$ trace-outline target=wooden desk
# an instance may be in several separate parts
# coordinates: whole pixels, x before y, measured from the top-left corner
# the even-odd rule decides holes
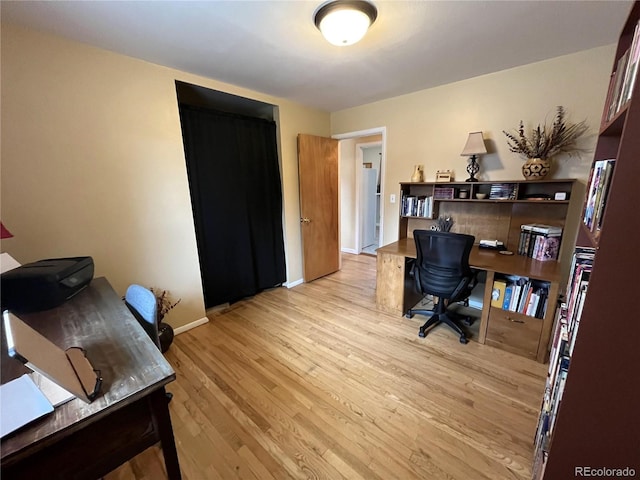
[[[166,468],[170,479],[180,479],[181,475],[164,385],[176,379],[173,370],[109,284],[105,278],[97,278],[84,290],[61,306],[47,311],[23,315],[19,317],[60,347],[80,346],[86,349],[87,356],[95,368],[100,370],[103,378],[101,393],[90,405],[76,399],[56,408],[54,412],[4,438],[1,443],[1,471],[3,479],[21,478],[94,479],[101,477],[152,445],[161,442]],[[3,329],[1,352],[1,379],[4,383],[28,371],[21,363],[7,356],[5,333]]]
[[[542,262],[520,255],[505,256],[491,250],[474,247],[471,252],[469,262],[473,268],[486,271],[487,275],[478,338],[474,339],[481,343],[487,343],[509,351],[533,358],[542,363],[546,362],[548,354],[548,346],[559,290],[559,284],[561,277],[559,262]],[[422,298],[415,290],[413,280],[409,275],[409,267],[412,259],[417,258],[414,238],[405,238],[377,249],[377,268],[376,301],[378,308],[389,313],[403,315]],[[513,312],[508,312],[491,306],[491,295],[494,278],[496,273],[522,276],[550,282],[548,305],[544,319],[538,319]]]

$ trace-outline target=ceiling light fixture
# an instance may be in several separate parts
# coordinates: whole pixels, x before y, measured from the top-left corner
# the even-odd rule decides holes
[[[335,0],[324,4],[318,9],[314,15],[314,21],[316,26],[322,33],[328,42],[337,46],[346,46],[354,44],[363,38],[369,27],[373,24],[377,17],[377,8],[372,4],[363,0]]]

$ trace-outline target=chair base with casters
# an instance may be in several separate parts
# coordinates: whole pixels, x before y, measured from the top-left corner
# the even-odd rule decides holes
[[[431,317],[420,327],[418,335],[422,338],[426,337],[427,331],[432,327],[441,323],[445,323],[458,334],[460,343],[464,344],[468,343],[468,335],[463,326],[469,327],[473,324],[475,319],[473,317],[460,315],[451,311],[447,311],[446,305],[444,305],[444,301],[439,300],[433,310],[421,309],[409,309],[406,314],[406,318],[413,318],[414,313]]]

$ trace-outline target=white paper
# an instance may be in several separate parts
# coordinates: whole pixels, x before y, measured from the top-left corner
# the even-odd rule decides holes
[[[53,406],[54,408],[67,402],[75,398],[75,395],[69,392],[65,389],[39,373],[35,371],[29,374],[34,383],[45,396]]]
[[[0,273],[4,273],[18,267],[22,265],[16,261],[13,257],[7,253],[0,253]]]
[[[18,378],[0,386],[0,437],[3,437],[30,422],[37,419],[46,414],[53,412],[54,409],[52,405],[31,379],[28,374],[25,374]]]

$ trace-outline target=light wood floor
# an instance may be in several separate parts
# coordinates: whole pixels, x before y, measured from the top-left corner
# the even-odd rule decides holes
[[[474,342],[461,346],[456,335],[442,325],[423,339],[416,334],[425,317],[410,320],[381,313],[375,309],[375,257],[345,255],[341,272],[291,289],[279,288],[238,303],[225,312],[211,317],[211,322],[178,336],[166,356],[177,372],[177,380],[167,387],[175,395],[170,406],[183,477],[188,480],[205,479],[425,479],[529,479],[534,430],[547,366]],[[109,475],[107,479],[165,479],[160,449],[152,448]]]

